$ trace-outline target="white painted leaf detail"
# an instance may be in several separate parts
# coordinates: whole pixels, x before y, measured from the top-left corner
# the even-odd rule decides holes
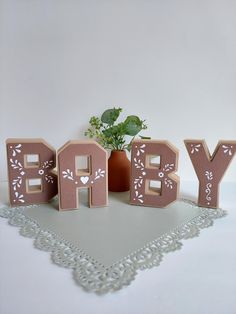
[[[173,163],[171,164],[168,163],[164,166],[163,171],[168,172],[174,169],[174,164]]]
[[[16,191],[16,189],[21,187],[22,182],[22,178],[18,176],[15,180],[14,178],[12,182],[13,188],[13,190]]]
[[[18,144],[16,145],[14,147],[12,146],[9,147],[12,149],[12,156],[15,157],[16,155],[21,153],[21,150],[22,144]]]
[[[49,160],[51,161],[45,161],[43,164],[42,168],[51,168],[52,167],[54,162],[52,161],[54,160]]]
[[[141,187],[143,183],[143,179],[142,176],[137,177],[139,178],[134,179],[134,186],[135,190],[136,190]]]
[[[222,145],[223,150],[224,154],[231,156],[232,156],[232,152],[233,146],[232,145],[226,146],[228,145]]]
[[[72,181],[74,180],[73,173],[70,169],[65,170],[67,171],[62,171],[63,178],[65,178],[69,180],[73,180]]]
[[[18,169],[20,172],[23,168],[23,167],[21,163],[16,159],[17,160],[10,159],[12,169],[13,168],[14,169]]]
[[[54,181],[52,176],[50,175],[45,175],[45,178],[46,182],[51,183],[55,182]]]
[[[138,193],[137,189],[135,192],[135,196],[134,200],[136,200],[140,202],[141,203],[145,202],[143,200],[143,195]]]
[[[24,198],[23,194],[19,194],[18,192],[15,192],[15,196],[16,200],[15,198],[14,202],[18,201],[19,202],[23,203],[26,201],[22,198]]]
[[[191,154],[198,153],[200,149],[201,145],[202,144],[191,144]]]
[[[213,173],[210,171],[205,171],[205,176],[206,176],[208,180],[213,180]]]
[[[136,160],[138,159],[136,158],[132,159],[134,160],[134,164],[136,169],[139,169],[144,170],[144,164],[141,160],[141,159]]]
[[[137,150],[137,154],[135,155],[139,156],[146,151],[143,149],[147,146],[144,144],[143,144],[139,146],[136,145],[135,147]]]
[[[93,180],[96,180],[100,178],[105,176],[105,170],[101,170],[100,168],[96,171],[95,172],[95,179]]]
[[[167,187],[168,188],[173,189],[173,181],[167,178],[165,178],[164,183]]]

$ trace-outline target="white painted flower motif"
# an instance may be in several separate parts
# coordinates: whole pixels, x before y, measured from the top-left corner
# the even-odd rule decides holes
[[[42,168],[48,168],[52,167],[54,162],[52,161],[54,160],[49,160],[51,161],[45,161],[43,164]]]
[[[202,144],[191,144],[191,154],[194,154],[195,152],[199,152],[201,145]]]
[[[173,170],[174,166],[173,162],[172,164],[167,163],[164,167],[163,170],[163,171],[167,172],[171,170]]]
[[[18,144],[14,146],[10,146],[10,149],[12,149],[12,156],[14,157],[18,154],[16,153],[21,153],[21,150],[22,144]]]
[[[205,176],[206,176],[208,180],[212,180],[213,178],[213,173],[210,171],[205,171]]]
[[[163,172],[159,172],[158,176],[161,178],[165,177],[164,176],[164,173]]]
[[[49,183],[53,183],[54,181],[52,176],[50,175],[45,175],[45,180]]]
[[[134,160],[134,164],[136,169],[139,169],[144,170],[144,164],[141,160],[141,159],[136,160],[138,159],[136,158],[132,159]]]
[[[101,170],[100,168],[96,171],[95,172],[95,179],[93,180],[96,180],[100,178],[100,177],[104,177],[105,175],[105,170]]]
[[[21,187],[22,182],[22,178],[18,176],[17,178],[12,181],[13,189],[15,192],[16,190],[16,189]]]
[[[21,163],[16,159],[17,160],[10,159],[12,169],[13,168],[14,169],[18,169],[20,172],[23,168],[23,167]]]
[[[44,174],[44,170],[42,169],[41,168],[38,172],[39,175],[43,175]]]
[[[135,191],[135,198],[132,200],[136,200],[140,202],[141,203],[145,202],[143,200],[143,195],[138,193],[138,191]]]
[[[16,200],[15,198],[14,202],[18,201],[19,202],[23,203],[26,201],[22,198],[24,198],[23,194],[19,194],[18,192],[15,192],[15,196]]]
[[[134,186],[135,190],[136,190],[141,187],[143,183],[143,179],[142,176],[139,176],[139,178],[134,179]]]
[[[232,156],[232,153],[233,145],[228,145],[230,146],[224,145],[222,145],[223,150],[224,154],[231,156]]]
[[[73,181],[74,180],[73,173],[70,169],[65,170],[67,171],[62,171],[63,178],[66,178]]]
[[[173,189],[173,184],[172,180],[171,180],[167,178],[165,178],[164,183],[167,187],[168,188]]]
[[[139,156],[146,151],[144,149],[146,146],[147,145],[143,144],[139,146],[136,145],[135,148],[137,148],[137,156]]]

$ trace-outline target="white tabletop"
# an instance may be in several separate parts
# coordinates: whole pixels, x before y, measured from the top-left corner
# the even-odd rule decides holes
[[[223,183],[221,187],[220,202],[221,207],[228,210],[228,215],[215,221],[213,227],[202,230],[199,237],[183,241],[183,246],[181,250],[167,254],[164,258],[160,266],[149,270],[139,272],[136,278],[130,285],[117,292],[101,295],[86,292],[74,282],[71,271],[54,265],[50,259],[49,253],[38,250],[33,247],[33,240],[20,236],[16,227],[9,226],[6,219],[0,218],[0,314],[7,314],[42,314],[47,313],[54,314],[77,313],[86,314],[93,313],[114,314],[118,313],[141,314],[145,313],[150,314],[179,314],[236,314],[236,250],[235,246],[236,234],[236,183]],[[181,196],[195,201],[197,196],[197,182],[181,182]],[[6,202],[7,198],[3,182],[0,186],[1,201]]]

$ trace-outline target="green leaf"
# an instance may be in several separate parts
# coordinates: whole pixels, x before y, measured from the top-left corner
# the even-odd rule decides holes
[[[118,123],[120,124],[114,125],[102,131],[103,133],[106,137],[123,136],[125,135],[125,132],[126,130],[123,123]]]
[[[123,110],[120,108],[112,108],[114,109],[109,109],[104,112],[101,117],[101,121],[104,123],[108,124],[109,125],[113,125],[114,123],[118,118],[120,114],[120,112]]]
[[[134,136],[138,134],[142,129],[143,123],[139,118],[139,117],[132,115],[127,117],[124,123],[125,125],[125,134],[127,135]]]
[[[113,108],[105,111],[100,118],[93,116],[89,119],[90,126],[85,133],[86,136],[93,138],[101,144],[104,148],[109,149],[118,149],[116,150],[125,149],[130,150],[132,141],[137,134],[142,130],[147,129],[147,125],[146,125],[144,120],[140,120],[139,116],[131,115],[126,118],[124,122],[117,123],[115,124],[122,110],[121,108]],[[126,135],[132,136],[132,140],[129,144],[125,144]],[[145,139],[145,137],[142,138]]]
[[[91,117],[89,121],[90,125],[96,129],[99,129],[102,125],[102,124],[101,120],[97,117],[93,116],[94,117]]]
[[[105,137],[109,138],[109,137],[113,136],[113,129],[111,126],[110,128],[103,130],[102,133],[103,133]]]

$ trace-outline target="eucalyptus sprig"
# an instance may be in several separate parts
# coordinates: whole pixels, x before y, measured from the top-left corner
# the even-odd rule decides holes
[[[127,116],[123,122],[116,123],[122,111],[122,108],[111,108],[113,109],[108,109],[102,114],[101,118],[92,116],[89,121],[90,126],[85,133],[85,136],[88,136],[89,138],[93,138],[106,149],[117,150],[130,150],[132,141],[139,132],[143,130],[147,129],[147,125],[145,124],[145,120],[141,120],[138,116],[133,115]],[[126,142],[126,136],[132,136],[132,138],[128,144]]]

